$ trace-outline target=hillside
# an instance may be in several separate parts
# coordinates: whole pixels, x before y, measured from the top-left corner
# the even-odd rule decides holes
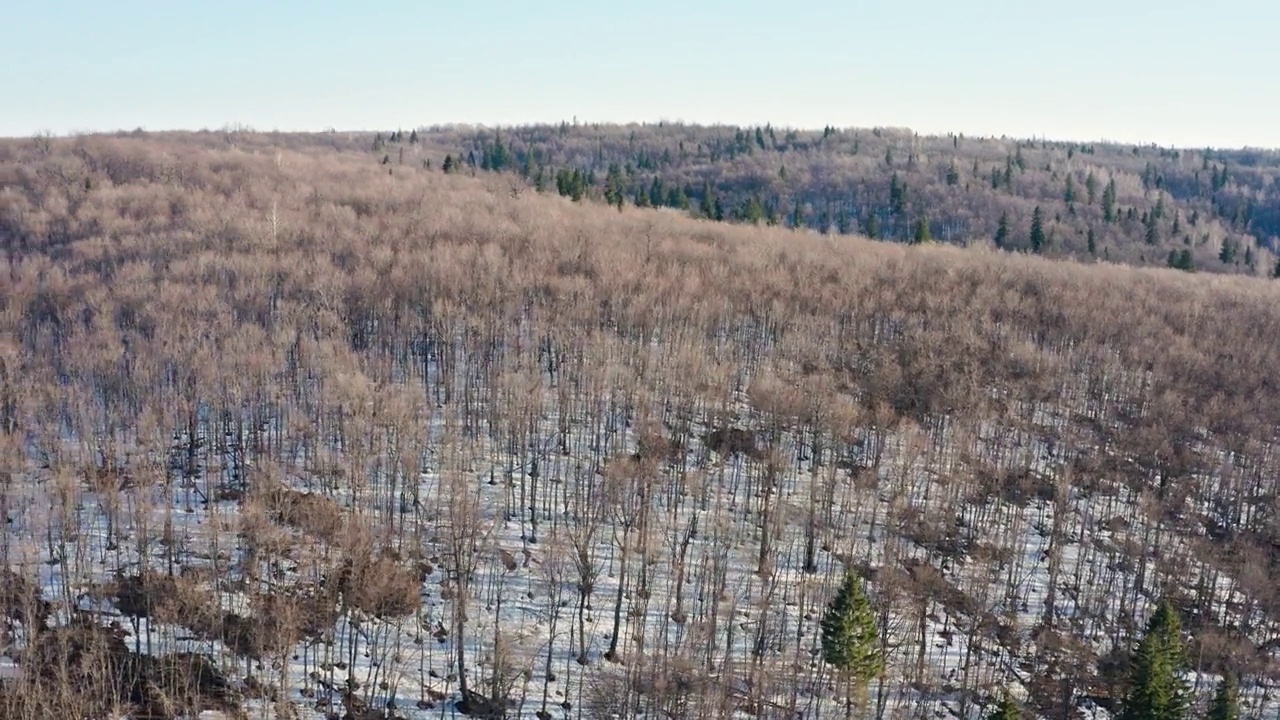
[[[847,571],[866,584],[885,672],[866,686],[866,717],[982,717],[1005,692],[1033,718],[1110,718],[1126,690],[1130,652],[1161,601],[1172,603],[1188,645],[1186,679],[1202,709],[1223,674],[1239,676],[1244,717],[1273,716],[1280,708],[1280,490],[1275,418],[1280,416],[1280,284],[1256,278],[1058,261],[978,247],[913,246],[694,219],[681,212],[574,202],[491,173],[439,173],[444,143],[430,137],[372,156],[365,136],[201,133],[0,141],[0,459],[0,717],[174,717],[199,708],[228,717],[373,717],[652,718],[845,718],[850,684],[823,661],[821,619]],[[1126,183],[1120,205],[1140,198]]]
[[[489,129],[445,127],[418,131],[420,138],[448,149],[464,168],[516,172],[552,191],[573,192],[555,180],[560,173],[581,172],[595,197],[617,194],[630,204],[678,206],[698,215],[732,221],[781,225],[912,242],[926,225],[933,240],[959,244],[987,244],[1054,257],[1095,258],[1137,265],[1168,265],[1211,271],[1269,275],[1275,270],[1274,256],[1280,228],[1280,151],[1177,149],[1149,146],[965,137],[923,137],[903,128],[786,130],[769,127],[697,126],[666,123],[624,126],[563,124]],[[1033,230],[1038,207],[1040,233]]]

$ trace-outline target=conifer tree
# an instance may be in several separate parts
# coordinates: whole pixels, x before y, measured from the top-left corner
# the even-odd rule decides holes
[[[996,233],[994,237],[994,242],[997,248],[1005,249],[1009,239],[1010,233],[1008,212],[1004,211],[1001,215]]]
[[[866,236],[871,239],[878,239],[880,232],[880,225],[878,217],[874,213],[870,213],[864,226]]]
[[[1158,244],[1159,240],[1159,236],[1157,220],[1157,215],[1154,211],[1146,215],[1145,222],[1145,240],[1147,244],[1152,245]]]
[[[1218,684],[1205,720],[1239,720],[1240,716],[1238,692],[1238,681],[1232,673],[1228,672]]]
[[[615,162],[609,166],[606,178],[605,198],[608,203],[614,206],[620,211],[622,210],[625,198],[625,192],[624,183],[621,170]]]
[[[1033,212],[1031,229],[1029,238],[1032,251],[1037,253],[1041,252],[1044,247],[1046,240],[1043,224],[1043,214],[1040,207],[1036,206]]]
[[[838,592],[828,605],[821,623],[821,647],[824,661],[835,668],[847,682],[846,710],[851,713],[856,700],[859,704],[865,694],[867,684],[884,671],[884,659],[879,646],[875,612],[859,578],[851,571],[847,571]]]
[[[924,244],[932,242],[932,238],[930,226],[927,218],[923,217],[917,221],[913,239],[915,244]]]
[[[1000,699],[990,713],[986,716],[987,720],[1021,720],[1022,715],[1018,705],[1013,699],[1007,691],[1001,694]]]
[[[906,183],[900,180],[896,171],[891,178],[890,189],[890,202],[891,212],[895,215],[901,215],[905,213],[908,194],[908,189]]]
[[[709,182],[704,182],[700,210],[703,217],[709,218],[713,218],[715,214],[716,197],[714,191]]]
[[[1170,602],[1164,601],[1159,607],[1148,623],[1146,632],[1132,656],[1129,689],[1123,701],[1118,720],[1184,720],[1189,717],[1191,693],[1181,674],[1187,666],[1187,655],[1182,641],[1180,621]]]
[[[1116,218],[1115,210],[1116,196],[1116,186],[1114,178],[1111,178],[1106,187],[1103,194],[1103,205],[1104,219],[1108,222],[1113,222]]]

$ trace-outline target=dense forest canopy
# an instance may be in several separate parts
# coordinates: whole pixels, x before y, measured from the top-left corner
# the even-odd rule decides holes
[[[1126,218],[1156,211],[1159,249],[1184,225],[1197,263],[1212,264],[1212,243],[1262,232],[1272,158],[960,139],[919,139],[894,131],[813,134],[688,127],[572,128],[504,130],[492,173],[499,134],[445,129],[375,134],[174,133],[0,140],[0,718],[176,716],[196,710],[269,716],[598,718],[955,717],[1175,717],[1237,703],[1247,717],[1273,716],[1280,706],[1280,455],[1277,451],[1280,285],[1269,279],[1061,260],[932,242],[912,245],[689,217],[690,212],[632,207],[640,186],[715,187],[722,208],[752,196],[781,210],[800,187],[805,224],[824,211],[813,199],[837,187],[850,217],[878,216],[890,235],[927,208],[935,240],[995,233],[998,221],[976,198],[1000,208],[1019,243],[1039,205],[1046,253],[1064,247],[1083,217],[1116,261],[1153,252]],[[553,193],[556,173],[599,169],[591,192],[623,192],[622,210]],[[985,181],[1013,155],[1015,188],[945,178],[957,152],[975,160]],[[1256,200],[1242,225],[1213,206]],[[1081,199],[1053,204],[1070,170]],[[906,197],[898,214],[887,194],[895,173]],[[528,142],[536,150],[528,182],[518,176]],[[1113,180],[1117,221],[1101,220]]]

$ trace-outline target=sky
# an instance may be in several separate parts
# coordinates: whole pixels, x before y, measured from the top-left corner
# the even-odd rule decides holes
[[[899,126],[922,132],[1153,143],[1191,147],[1280,147],[1279,3],[1269,0],[967,0],[812,0],[801,2],[742,0],[443,0],[347,2],[328,0],[113,0],[14,0],[0,4],[0,136],[134,129],[200,129],[239,125],[261,130],[379,130],[453,123],[508,125],[534,121],[756,123],[798,128]]]

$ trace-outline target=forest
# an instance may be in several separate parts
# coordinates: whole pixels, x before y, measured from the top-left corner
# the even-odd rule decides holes
[[[1074,218],[1103,213],[1102,193],[1115,181],[1112,224],[1097,222],[1097,244],[1112,255],[1084,261],[1003,251],[988,243],[888,243],[859,236],[869,207],[887,236],[902,222],[850,174],[849,232],[813,232],[822,206],[802,202],[804,222],[718,222],[683,209],[644,207],[626,169],[613,173],[610,204],[560,196],[595,152],[610,164],[628,134],[546,129],[526,181],[518,133],[503,131],[497,171],[471,170],[463,133],[259,133],[239,130],[0,139],[0,718],[1274,718],[1280,710],[1280,282],[1122,263],[1155,249],[1128,239],[1130,207],[1157,216],[1160,252],[1179,221],[1199,267],[1234,237],[1259,268],[1267,206],[1266,159],[954,139],[982,176],[1021,149],[1017,192],[981,191],[1021,228],[1038,202],[1047,250],[1039,255],[1079,255],[1071,213],[1050,200],[1073,167],[1079,192]],[[762,204],[790,202],[779,175],[816,183],[830,160],[813,133],[741,154],[714,182],[720,206],[733,207],[731,172],[759,164]],[[889,137],[909,219],[949,166],[936,140],[828,133],[852,144],[851,166],[884,163]],[[961,202],[928,204],[934,238],[992,234],[991,215]],[[688,139],[688,181],[711,166],[712,142]],[[1175,167],[1228,180],[1209,197],[1185,186]],[[1215,208],[1256,192],[1251,219],[1234,224]],[[1132,172],[1150,162],[1161,185],[1149,188]]]
[[[503,128],[435,127],[376,136],[371,151],[385,157],[401,142],[424,140],[449,149],[448,158],[459,170],[515,173],[550,191],[577,198],[591,196],[610,203],[681,208],[694,216],[741,223],[777,225],[911,243],[926,241],[983,245],[1050,256],[1275,277],[1280,213],[1280,151],[1185,149],[1107,143],[922,135],[903,128],[797,130],[771,127],[703,126],[664,123],[622,126],[574,123]]]

